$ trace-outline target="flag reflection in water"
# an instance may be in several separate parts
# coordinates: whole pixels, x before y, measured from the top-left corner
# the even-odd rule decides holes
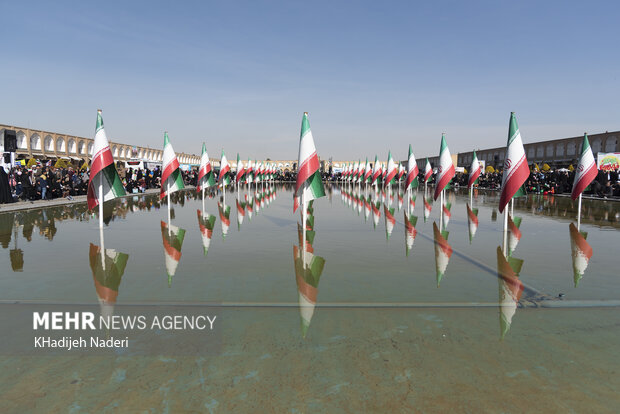
[[[306,337],[314,312],[317,301],[318,289],[319,282],[325,263],[325,259],[314,254],[314,249],[313,245],[316,234],[314,230],[314,219],[312,202],[310,202],[307,211],[308,217],[304,227],[298,223],[298,228],[299,246],[294,245],[293,250],[295,273],[299,299],[299,307],[301,319],[301,331],[304,338]]]
[[[112,315],[117,298],[120,284],[129,256],[128,254],[117,252],[113,249],[105,249],[91,243],[89,250],[89,262],[101,311],[101,315],[105,318]]]
[[[176,272],[181,256],[181,250],[185,234],[185,230],[173,225],[167,223],[161,220],[161,231],[164,250],[165,264],[168,280],[168,286],[170,287],[172,283],[172,279]]]

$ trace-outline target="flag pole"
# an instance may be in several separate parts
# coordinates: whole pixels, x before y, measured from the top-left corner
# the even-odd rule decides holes
[[[503,234],[503,253],[505,257],[507,254],[507,240],[508,220],[508,212],[507,208],[504,212]]]
[[[305,257],[306,247],[306,229],[307,211],[305,195],[305,189],[303,185],[302,186],[302,195],[301,193],[302,206],[303,210],[302,211],[302,245],[303,249],[302,253]],[[304,265],[305,267],[305,263],[304,261]]]
[[[171,217],[171,207],[170,190],[170,186],[169,182],[166,183],[167,187],[167,196],[168,214],[168,225],[170,225]]]
[[[440,195],[440,206],[439,210],[440,214],[440,231],[443,231],[443,210],[444,192],[445,191],[441,190]]]
[[[510,210],[510,216],[513,217],[514,217],[514,198],[511,199]]]
[[[205,206],[205,191],[204,184],[201,188],[202,198],[202,206],[203,214],[204,216]]]
[[[100,171],[99,176],[99,186],[98,190],[99,200],[99,227],[102,231],[103,227],[103,204],[104,200],[103,193],[103,171]]]
[[[577,225],[577,230],[580,231],[581,215],[582,199],[582,195],[580,192],[578,199],[578,206]]]
[[[105,267],[105,256],[104,237],[103,229],[101,226],[99,230],[100,235],[100,239],[101,251],[100,249],[101,255],[102,267],[104,271],[106,270]]]

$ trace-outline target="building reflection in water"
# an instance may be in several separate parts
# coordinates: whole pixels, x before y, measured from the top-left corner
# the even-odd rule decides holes
[[[579,232],[574,224],[575,223],[569,223],[569,230],[571,246],[571,251],[573,271],[574,286],[577,287],[585,272],[588,266],[589,261],[593,254],[593,250],[589,243],[586,240],[587,236],[587,232]]]
[[[322,274],[325,263],[325,259],[314,254],[314,249],[313,245],[316,234],[314,228],[313,203],[311,200],[307,209],[308,217],[306,222],[303,226],[298,223],[298,233],[299,245],[293,245],[293,252],[296,281],[299,299],[299,308],[301,320],[301,332],[303,337],[306,337],[314,312],[317,301],[319,280]]]
[[[181,256],[181,250],[185,234],[185,230],[171,224],[161,221],[161,231],[164,250],[165,265],[168,278],[168,286],[170,287],[172,283],[172,279],[176,272]]]

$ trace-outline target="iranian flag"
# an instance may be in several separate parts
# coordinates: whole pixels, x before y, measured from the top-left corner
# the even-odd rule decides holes
[[[360,163],[360,161],[356,162],[355,162],[354,166],[353,177],[353,181],[354,183],[358,182]]]
[[[389,151],[388,156],[386,174],[386,176],[384,180],[384,186],[387,186],[392,184],[393,183],[397,173],[397,170],[396,165],[391,155],[391,151]]]
[[[206,258],[208,251],[210,244],[213,232],[216,216],[197,210],[197,216],[202,240],[203,248],[203,253]]]
[[[418,185],[418,177],[419,171],[414,154],[410,144],[409,148],[407,169],[407,173],[405,185],[405,189],[412,188],[416,188]]]
[[[169,225],[165,222],[161,220],[161,231],[164,249],[165,263],[166,270],[168,277],[168,285],[171,286],[173,276],[175,275],[178,264],[181,258],[181,250],[185,234],[185,230],[173,225]]]
[[[501,247],[497,247],[497,261],[499,281],[499,296],[500,318],[500,336],[502,340],[510,328],[512,319],[515,313],[524,288],[522,282],[519,280],[518,275],[523,264],[522,260],[509,257],[508,259],[503,255]]]
[[[90,179],[88,184],[87,197],[88,208],[91,210],[99,204],[99,186],[102,181],[103,187],[103,202],[125,195],[125,190],[116,170],[104,127],[101,110],[98,110],[94,142],[93,156],[91,164]]]
[[[508,256],[512,256],[512,254],[516,248],[522,236],[522,234],[519,228],[521,223],[521,218],[517,217],[513,218],[510,214],[508,217],[508,231],[509,229],[508,238]]]
[[[405,172],[405,169],[403,165],[399,162],[398,167],[398,171],[397,180],[400,182]]]
[[[417,216],[408,216],[407,212],[404,212],[405,230],[406,252],[406,256],[408,257],[410,251],[413,247],[416,235],[417,235],[417,231],[415,227],[417,223]]]
[[[434,199],[437,200],[441,192],[449,183],[455,175],[455,170],[449,150],[445,138],[445,134],[442,135],[439,158],[439,164],[437,174],[435,191],[434,195]]]
[[[203,143],[201,155],[201,161],[198,174],[197,189],[199,191],[201,191],[203,187],[208,188],[215,186],[215,180],[214,175],[207,151],[205,143]]]
[[[479,224],[478,213],[478,209],[474,209],[472,210],[469,205],[468,203],[467,206],[468,227],[469,231],[469,240],[471,245],[473,239],[475,235]]]
[[[584,134],[584,139],[582,145],[580,159],[576,170],[571,197],[574,201],[579,196],[596,177],[598,172],[597,166],[586,134]]]
[[[319,282],[325,263],[324,258],[315,255],[309,251],[304,251],[294,244],[293,250],[296,279],[299,297],[299,305],[301,320],[301,326],[302,336],[305,338],[312,319],[317,300]]]
[[[587,233],[579,232],[574,224],[570,223],[569,228],[571,244],[572,261],[574,277],[574,286],[577,287],[579,282],[582,278],[588,266],[590,260],[593,254],[593,249],[586,240]]]
[[[424,177],[424,181],[427,183],[430,179],[432,175],[432,167],[427,157],[426,160]]]
[[[89,254],[89,261],[98,299],[101,306],[101,310],[102,316],[107,317],[112,315],[113,307],[117,300],[118,292],[121,281],[128,259],[128,254],[116,252],[114,249],[107,249],[102,253],[100,247],[90,243]]]
[[[433,222],[434,246],[435,251],[436,271],[437,287],[439,287],[448,265],[451,256],[453,252],[451,246],[447,243],[448,232],[440,232],[436,222]]]
[[[474,150],[473,155],[473,159],[470,168],[468,184],[468,188],[472,188],[478,181],[479,177],[481,173],[481,169],[480,164],[476,155],[476,153]]]
[[[245,204],[244,202],[240,202],[238,198],[237,198],[236,202],[237,210],[237,218],[238,230],[240,230],[241,225],[245,216]]]
[[[222,224],[222,238],[225,239],[226,235],[227,235],[230,224],[230,206],[221,204],[222,203],[218,202],[218,208],[220,217]]]
[[[385,224],[386,226],[386,240],[389,240],[389,238],[392,232],[396,222],[394,215],[394,209],[392,208],[388,208],[388,207],[384,205]]]
[[[249,157],[246,166],[247,166],[245,176],[246,174],[246,182],[247,184],[251,184],[253,181],[253,166],[252,162],[250,158]]]
[[[245,168],[243,164],[243,161],[241,161],[238,152],[237,155],[237,170],[235,180],[238,185],[240,183],[245,173]]]
[[[169,139],[167,131],[164,135],[163,169],[161,182],[160,199],[163,199],[169,193],[171,194],[184,188],[183,179],[177,158]]]
[[[505,157],[499,206],[499,212],[502,213],[505,207],[512,198],[526,181],[530,173],[522,141],[515,115],[511,112],[509,127],[508,139]]]
[[[293,213],[297,210],[302,198],[305,204],[312,200],[325,196],[325,193],[319,169],[319,162],[311,131],[307,112],[305,112],[302,118],[298,160],[298,169],[294,197],[294,204]]]
[[[218,179],[219,183],[223,186],[229,185],[231,183],[230,172],[230,166],[225,155],[224,150],[222,150],[221,157],[220,166],[220,170]]]
[[[364,172],[364,182],[366,183],[370,183],[372,179],[372,170],[368,161],[368,158],[366,158],[366,160]]]
[[[380,184],[380,182],[378,181],[381,174],[381,170],[377,154],[375,157],[375,161],[373,165],[373,170],[372,175],[371,184]]]

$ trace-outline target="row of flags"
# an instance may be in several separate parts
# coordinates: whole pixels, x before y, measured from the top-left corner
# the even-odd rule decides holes
[[[92,159],[90,179],[87,196],[89,209],[95,208],[99,203],[101,197],[103,202],[125,195],[125,191],[116,170],[104,127],[101,110],[98,110],[95,132],[94,155]],[[295,188],[294,212],[302,197],[308,202],[325,195],[319,169],[318,157],[311,131],[307,113],[304,112],[300,137],[297,180]],[[501,213],[508,203],[519,191],[529,176],[529,169],[515,113],[511,113],[502,181],[499,209]],[[344,178],[354,182],[389,185],[405,176],[405,188],[417,186],[418,168],[410,145],[406,173],[402,164],[397,167],[390,151],[388,155],[387,166],[384,171],[376,156],[372,172],[367,158],[364,166],[360,161],[345,169]],[[223,149],[218,180],[221,185],[230,185],[233,180],[238,183],[249,183],[273,179],[276,167],[271,163],[253,162],[249,159],[245,165],[237,155],[237,172],[233,178]],[[165,131],[162,179],[160,198],[164,198],[170,192],[174,192],[184,188],[182,177],[178,161],[167,132]],[[596,177],[597,169],[593,154],[585,133],[571,195],[574,201]],[[447,187],[454,176],[455,170],[445,136],[442,133],[434,199]],[[198,189],[216,186],[216,179],[206,150],[206,146],[203,142],[198,181]],[[474,186],[481,173],[475,152],[469,173],[468,188]],[[432,176],[432,169],[427,159],[424,176],[425,183]]]

